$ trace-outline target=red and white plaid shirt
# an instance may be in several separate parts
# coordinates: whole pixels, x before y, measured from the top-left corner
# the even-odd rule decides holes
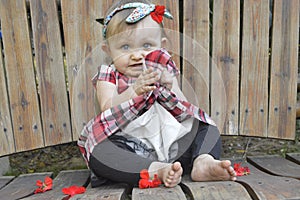
[[[180,122],[192,117],[204,122],[215,126],[215,124],[205,112],[189,102],[178,99],[175,94],[168,89],[156,83],[157,89],[129,100],[118,105],[110,108],[104,111],[88,122],[82,131],[78,141],[78,144],[83,155],[86,161],[88,161],[94,147],[105,139],[119,131],[129,123],[137,118],[147,111],[156,101],[169,112],[173,115],[176,120]],[[118,87],[118,93],[121,93],[127,89],[130,85],[134,83],[136,79],[127,77],[116,70],[112,64],[111,66],[101,65],[97,74],[93,79],[93,83],[95,86],[96,81],[107,81],[117,85]],[[167,69],[171,74],[176,75],[180,74],[178,70],[167,51],[163,49],[156,50],[148,54],[145,59],[146,66],[156,68],[157,68],[159,64]]]

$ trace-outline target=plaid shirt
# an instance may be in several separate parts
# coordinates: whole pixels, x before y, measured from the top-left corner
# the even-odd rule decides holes
[[[157,89],[142,95],[136,97],[104,111],[88,122],[82,131],[78,141],[78,144],[83,155],[87,162],[94,147],[105,139],[119,131],[129,123],[137,118],[147,111],[156,101],[169,112],[170,112],[179,123],[189,118],[193,117],[201,121],[215,126],[215,124],[205,112],[188,102],[178,99],[175,94],[168,89],[156,83]],[[110,82],[118,86],[118,93],[121,93],[127,89],[130,85],[134,83],[136,79],[127,77],[119,72],[112,66],[101,65],[98,74],[93,79],[94,86],[98,80]],[[179,71],[172,60],[170,55],[165,50],[161,49],[152,52],[145,57],[146,66],[161,70],[160,67],[165,67],[172,75],[178,75]]]

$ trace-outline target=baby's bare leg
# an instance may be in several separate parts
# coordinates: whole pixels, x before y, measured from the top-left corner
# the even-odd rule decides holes
[[[191,173],[191,177],[193,181],[207,181],[228,180],[232,180],[232,181],[236,180],[236,174],[234,170],[231,165],[231,162],[228,160],[219,161],[221,160],[215,160],[211,155],[207,154],[202,154],[195,159],[193,164],[193,168]]]
[[[183,170],[180,162],[170,163],[153,162],[150,166],[149,169],[149,173],[152,178],[155,175],[153,174],[158,174],[158,178],[163,182],[166,187],[174,187],[180,183]]]

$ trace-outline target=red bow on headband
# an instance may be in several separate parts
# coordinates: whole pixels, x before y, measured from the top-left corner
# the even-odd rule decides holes
[[[155,8],[156,9],[152,12],[150,14],[153,20],[160,24],[163,20],[163,18],[165,11],[165,6],[156,5]]]

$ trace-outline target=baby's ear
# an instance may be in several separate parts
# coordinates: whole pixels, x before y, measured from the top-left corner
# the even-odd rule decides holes
[[[111,53],[108,43],[105,41],[104,41],[101,46],[102,50],[108,55],[109,55],[110,57]]]
[[[165,37],[164,36],[161,40],[161,46],[162,48],[166,48],[167,44],[167,38]]]

